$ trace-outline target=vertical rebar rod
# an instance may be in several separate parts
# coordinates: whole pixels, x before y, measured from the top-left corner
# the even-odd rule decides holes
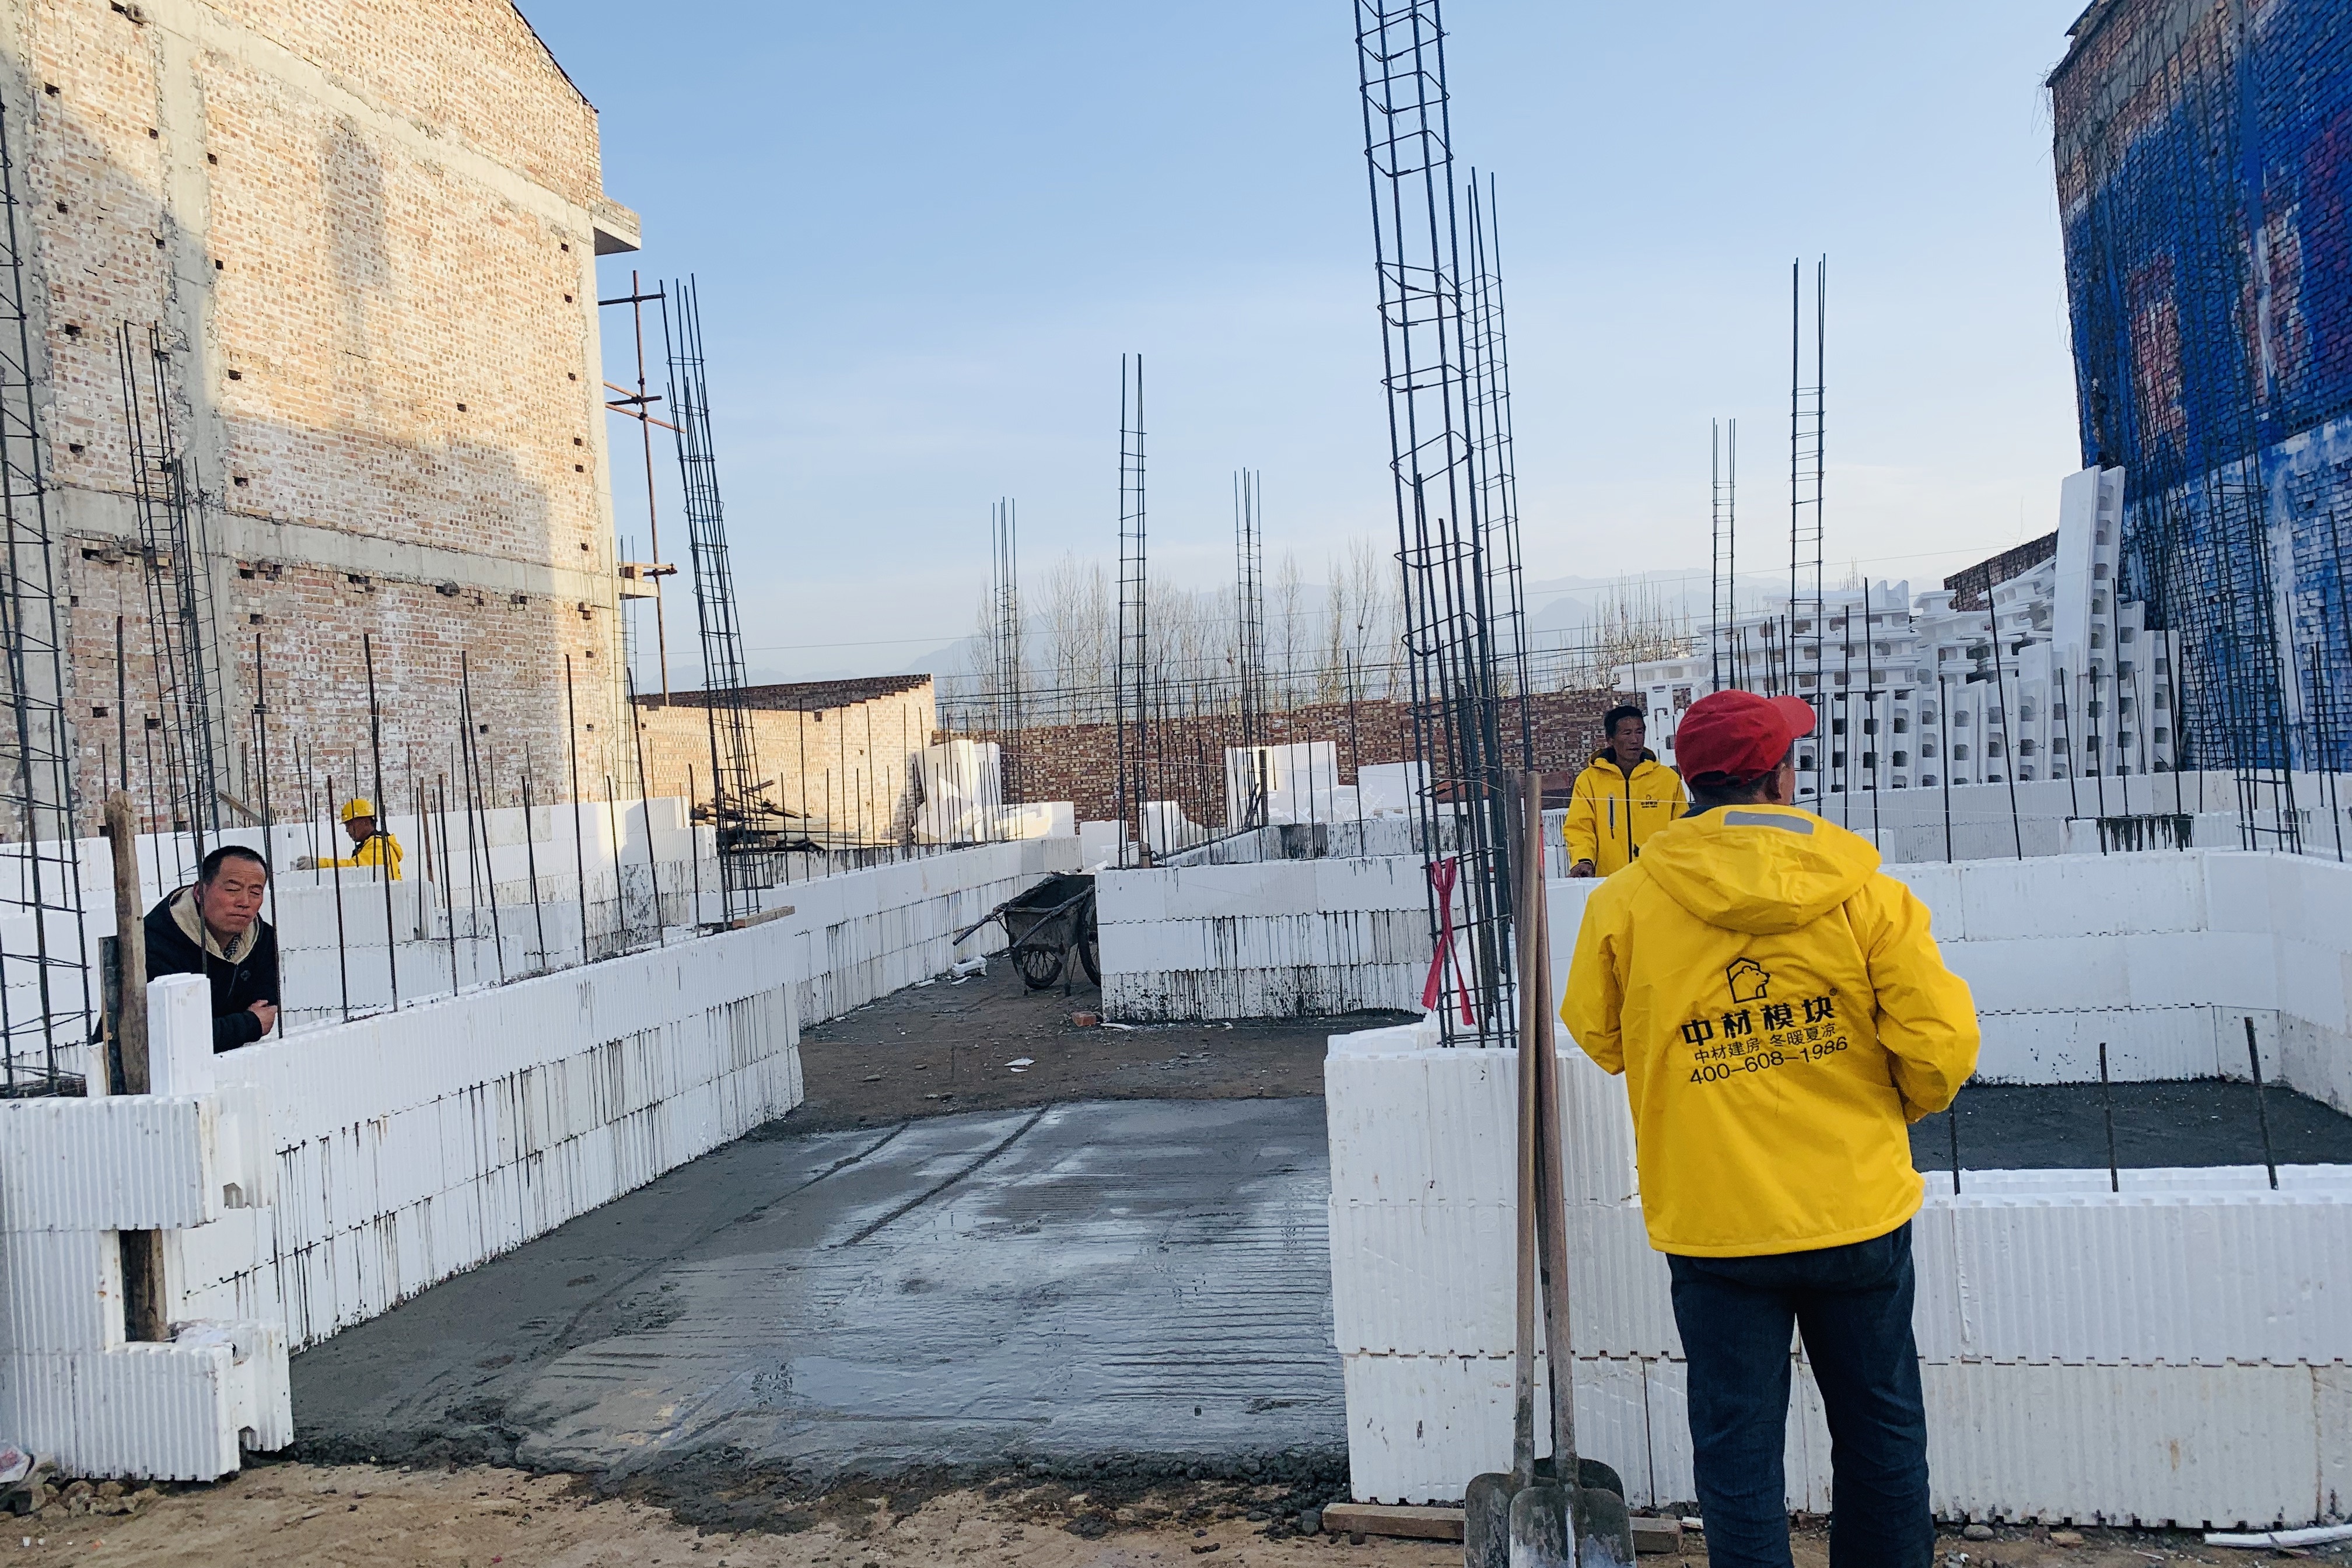
[[[2010,719],[2010,701],[2007,694],[2005,661],[1997,624],[1994,628],[1992,650],[1996,675],[1996,693],[2001,718],[2004,773],[2011,811],[2017,859],[2022,860],[2021,826],[2016,793],[2016,756]]]
[[[460,649],[460,706],[463,721],[464,760],[467,783],[469,853],[476,825],[478,821],[485,883],[489,907],[497,970],[501,985],[506,982],[501,921],[496,889],[496,870],[490,842],[488,812],[484,804],[485,792],[478,739],[478,723],[471,698],[469,653]],[[630,718],[635,719],[633,704]]]
[[[545,933],[544,910],[536,863],[535,840],[535,812],[529,750],[526,746],[526,764],[521,782],[523,818],[523,837],[526,849],[527,869],[538,944],[539,968],[543,971],[552,967]]]
[[[614,783],[609,773],[606,776],[606,805],[614,868],[615,920],[620,950],[625,952],[631,944],[631,932],[626,908],[624,878],[620,816]]]
[[[334,891],[339,977],[342,1018],[347,1023],[351,1016],[347,935],[341,873],[341,856],[331,857],[331,878]],[[335,796],[332,773],[325,774],[324,784],[328,809],[332,812]],[[387,929],[388,942],[394,934]]]
[[[448,823],[450,784],[448,774],[445,773],[436,777],[434,795],[439,830],[441,858],[453,890],[455,882],[455,864]],[[450,903],[448,930],[453,997],[462,991],[458,929],[453,899]],[[467,925],[471,928],[473,910],[469,903]]]
[[[1954,860],[1953,830],[1951,810],[1951,771],[1949,707],[1949,689],[1940,670],[1937,675],[1939,738],[1938,754],[1942,800],[1944,838],[1948,864]]]
[[[368,696],[373,802],[380,813],[376,830],[389,835],[389,802],[383,793],[381,709],[375,676],[372,633],[362,633],[362,650]],[[378,848],[378,877],[383,886],[387,942],[387,968],[391,1007],[396,1012],[400,1002],[397,966],[398,932],[395,929],[394,900],[392,884],[394,868],[390,858],[392,844],[389,840]],[[416,895],[421,903],[424,894],[420,888]]]
[[[274,929],[279,927],[278,879],[274,858],[275,837],[269,779],[268,715],[262,633],[255,633],[255,698],[254,713],[258,764],[258,795],[262,823],[263,856],[269,900],[270,921]]]
[[[700,920],[702,889],[698,837],[698,830],[695,825],[693,809],[696,797],[696,783],[693,763],[687,763],[687,811],[688,839],[688,858],[692,879],[693,903],[688,924],[698,927],[702,923]]]
[[[657,945],[666,945],[666,928],[663,921],[657,862],[645,764],[641,725],[637,718],[633,670],[626,675],[627,691],[641,814],[646,837],[646,852],[653,913],[653,924]]]
[[[2119,1191],[2119,1178],[2111,1085],[2109,1072],[2107,1043],[2101,1041],[2097,1047],[2099,1076],[2111,1193]]]
[[[1947,1117],[1948,1149],[1953,1194],[1958,1195],[1961,1191],[1961,1182],[1958,1133],[1958,1093],[1948,1109]]]
[[[2266,1095],[2253,1017],[2248,1016],[2243,1021],[2261,1137],[2270,1188],[2274,1191],[2279,1187],[2277,1166],[2267,1114]]]
[[[589,936],[589,901],[584,848],[584,830],[579,779],[578,725],[572,655],[565,654],[565,689],[569,736],[567,747],[575,833],[575,872],[581,923],[582,961],[584,965],[592,961]]]

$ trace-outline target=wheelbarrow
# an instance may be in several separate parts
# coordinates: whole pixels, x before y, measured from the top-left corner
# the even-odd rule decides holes
[[[1057,874],[1047,878],[994,909],[952,939],[959,944],[991,921],[1001,921],[1011,942],[1007,952],[1029,990],[1044,990],[1060,982],[1073,952],[1089,981],[1098,985],[1101,978],[1093,876],[1086,874]]]

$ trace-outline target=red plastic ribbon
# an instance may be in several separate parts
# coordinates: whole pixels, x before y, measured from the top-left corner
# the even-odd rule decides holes
[[[1459,858],[1450,858],[1427,864],[1426,872],[1440,902],[1441,933],[1423,994],[1422,1005],[1425,1012],[1440,1010],[1444,994],[1446,975],[1451,969],[1460,1001],[1462,1022],[1466,1026],[1476,1026],[1467,984],[1454,955],[1454,928],[1452,915],[1452,896],[1459,876]]]

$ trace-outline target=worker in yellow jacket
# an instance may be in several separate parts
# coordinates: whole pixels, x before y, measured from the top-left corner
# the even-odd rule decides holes
[[[1678,816],[1686,802],[1681,777],[1645,749],[1646,731],[1643,709],[1622,704],[1603,716],[1607,742],[1576,778],[1563,826],[1572,877],[1607,877],[1638,858],[1647,840]]]
[[[1800,1330],[1836,1438],[1832,1531],[1839,1561],[1925,1568],[1932,1559],[1925,1419],[1912,1327],[1914,1283],[1909,1222],[1923,1202],[1906,1125],[1948,1106],[1976,1064],[1979,1032],[1969,988],[1944,965],[1920,900],[1883,871],[1869,842],[1796,806],[1793,743],[1814,728],[1813,711],[1801,700],[1732,691],[1709,694],[1684,714],[1675,748],[1695,799],[1691,812],[1652,837],[1635,866],[1592,892],[1578,936],[1560,1017],[1580,1047],[1607,1072],[1624,1075],[1635,1129],[1641,1203],[1652,1246],[1668,1256],[1675,1312],[1685,1349],[1696,1485],[1714,1563],[1788,1563],[1783,1462],[1791,1325]]]
[[[385,868],[390,880],[401,880],[404,851],[395,836],[379,826],[373,804],[363,796],[348,801],[341,814],[342,826],[355,847],[353,854],[347,858],[302,858],[296,862],[297,869],[356,868]]]

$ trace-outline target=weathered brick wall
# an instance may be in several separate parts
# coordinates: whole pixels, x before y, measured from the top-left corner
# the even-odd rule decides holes
[[[323,6],[294,0],[0,0],[0,46],[25,213],[51,498],[68,608],[69,700],[85,801],[117,748],[115,616],[125,616],[135,793],[146,795],[141,735],[158,709],[136,535],[115,329],[161,325],[173,417],[205,495],[227,789],[257,802],[256,670],[268,671],[273,797],[292,795],[298,751],[310,772],[369,770],[362,633],[373,634],[388,779],[446,772],[458,735],[457,673],[463,653],[500,797],[517,795],[527,753],[540,799],[567,795],[573,740],[585,794],[632,776],[622,693],[593,270],[598,232],[634,226],[603,197],[595,115],[507,0],[363,0]],[[580,724],[566,721],[565,656]]]
[[[958,731],[980,739],[1001,739],[1009,754],[1010,792],[1020,801],[1072,801],[1079,820],[1108,820],[1115,816],[1116,728],[1108,723],[1029,726],[1016,736],[1000,737],[982,731]],[[1332,742],[1338,748],[1340,783],[1353,784],[1360,765],[1405,762],[1414,755],[1410,710],[1402,701],[1383,699],[1302,707],[1265,716],[1263,744]],[[1157,727],[1150,776],[1151,797],[1181,801],[1190,820],[1204,825],[1224,824],[1224,748],[1240,744],[1238,720],[1230,714],[1167,721]],[[1599,745],[1601,715],[1616,700],[1604,692],[1537,693],[1531,710],[1536,762],[1544,770],[1580,769]],[[1519,709],[1516,700],[1506,706],[1506,731],[1516,739]]]
[[[810,819],[830,821],[835,832],[875,843],[898,842],[907,830],[914,801],[914,755],[933,740],[937,719],[932,681],[925,677],[757,686],[746,691],[754,746],[762,776],[775,782],[769,799]],[[688,692],[666,706],[658,697],[638,697],[637,714],[649,788],[655,794],[689,794],[698,802],[709,799],[711,750],[708,711]]]

